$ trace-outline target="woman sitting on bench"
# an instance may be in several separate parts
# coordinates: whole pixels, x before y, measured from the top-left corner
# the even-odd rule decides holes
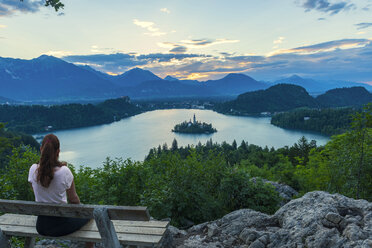
[[[80,204],[80,200],[76,192],[72,173],[71,172],[66,163],[62,163],[58,160],[60,149],[60,144],[58,138],[52,134],[48,134],[43,139],[41,147],[41,155],[39,164],[33,164],[30,169],[28,178],[34,193],[36,202],[51,203],[67,203],[67,199],[72,204]],[[38,216],[36,226],[37,231],[40,235],[55,237],[64,236],[72,233],[78,230],[90,221],[88,219],[74,218],[47,216]],[[93,247],[93,243],[86,243],[86,247]]]

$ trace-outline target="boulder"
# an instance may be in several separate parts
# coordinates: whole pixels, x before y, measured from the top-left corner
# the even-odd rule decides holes
[[[294,197],[298,195],[298,192],[291,187],[287,185],[276,182],[271,181],[264,179],[252,177],[251,180],[252,182],[256,182],[258,180],[262,180],[262,182],[268,184],[272,185],[279,194],[279,196],[284,200],[281,202],[281,206],[288,202],[289,201]]]
[[[205,223],[189,228],[183,237],[183,242],[173,243],[166,247],[196,248],[201,247],[224,247],[257,248],[301,247],[314,248],[325,247],[329,248],[344,247],[372,247],[372,203],[364,200],[357,200],[338,194],[330,194],[326,192],[317,191],[306,194],[302,197],[291,201],[283,206],[273,215],[269,215],[248,209],[243,209],[232,212],[217,220]]]

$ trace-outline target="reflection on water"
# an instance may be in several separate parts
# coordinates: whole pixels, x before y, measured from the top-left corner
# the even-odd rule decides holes
[[[78,166],[82,165],[95,168],[102,165],[106,157],[117,158],[115,157],[130,158],[136,160],[143,160],[149,151],[149,149],[166,143],[170,146],[174,138],[176,138],[179,146],[190,144],[204,143],[211,138],[215,142],[219,142],[225,141],[230,143],[235,139],[239,145],[243,139],[251,144],[278,148],[286,145],[290,146],[297,142],[304,134],[309,140],[314,139],[320,145],[324,144],[328,141],[327,137],[307,132],[285,130],[274,126],[270,124],[270,118],[241,117],[224,115],[208,110],[172,109],[174,110],[159,110],[148,112],[113,123],[105,125],[76,129],[60,131],[54,133],[59,137],[61,144],[61,150],[60,159]],[[194,112],[198,121],[210,123],[219,131],[210,135],[196,135],[178,134],[171,132],[174,125],[192,118]]]

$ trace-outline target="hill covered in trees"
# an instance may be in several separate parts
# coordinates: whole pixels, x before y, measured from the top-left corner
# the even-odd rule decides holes
[[[0,122],[7,123],[9,129],[26,133],[34,133],[43,132],[51,130],[74,128],[90,126],[108,123],[141,113],[140,109],[130,102],[129,97],[120,97],[122,98],[107,100],[96,105],[90,104],[72,104],[45,106],[41,105],[33,105],[29,106],[17,105],[0,105]]]
[[[297,109],[292,111],[280,113],[273,115],[271,120],[271,124],[283,128],[303,130],[312,131],[318,132],[325,135],[332,135],[344,133],[345,131],[349,130],[352,119],[352,114],[356,114],[357,110],[353,108],[342,108],[310,109],[304,108],[302,109]]]
[[[307,91],[303,87],[289,84],[277,84],[265,90],[261,90],[252,92],[248,92],[240,95],[234,100],[216,105],[215,110],[222,113],[239,115],[252,114],[252,115],[259,114],[263,112],[268,112],[272,113],[286,111],[304,107],[311,108],[341,107],[352,106],[361,106],[370,102],[372,102],[372,94],[362,87],[356,87],[336,89],[331,90],[315,98],[309,95]]]
[[[28,146],[36,150],[39,150],[40,146],[38,142],[31,136],[26,134],[10,131],[5,127],[4,123],[0,123],[0,169],[6,165],[9,161],[9,157],[12,153],[15,147],[19,147]]]
[[[280,84],[267,88],[269,89],[245,93],[238,96],[236,100],[230,101],[217,105],[216,109],[218,112],[234,114],[258,114],[262,112],[272,112],[285,111],[301,107],[311,107],[309,108],[317,107],[318,105],[315,99],[309,95],[305,89],[299,86],[288,84]]]
[[[372,101],[372,93],[368,92],[364,87],[353,87],[349,88],[338,88],[330,90],[323,94],[315,98],[321,107],[332,107],[355,106],[360,106]]]

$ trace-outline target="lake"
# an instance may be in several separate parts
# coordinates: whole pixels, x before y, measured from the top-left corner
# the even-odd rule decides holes
[[[220,143],[224,141],[231,143],[235,139],[238,145],[244,140],[251,144],[276,148],[294,145],[303,135],[307,138],[316,140],[318,145],[323,145],[330,139],[324,136],[308,132],[287,130],[271,125],[269,117],[255,118],[257,117],[244,117],[223,115],[209,110],[185,109],[172,109],[170,110],[159,110],[148,112],[109,124],[83,128],[58,131],[53,132],[59,137],[61,144],[60,160],[67,161],[76,166],[82,165],[94,168],[101,166],[107,157],[114,158],[130,158],[134,160],[143,160],[151,148],[156,147],[165,143],[170,147],[175,137],[179,146],[184,146],[188,144],[196,145],[199,141],[203,144],[212,137],[213,142]],[[195,113],[197,121],[210,123],[219,131],[210,135],[182,134],[174,133],[171,131],[175,124],[191,119]]]

